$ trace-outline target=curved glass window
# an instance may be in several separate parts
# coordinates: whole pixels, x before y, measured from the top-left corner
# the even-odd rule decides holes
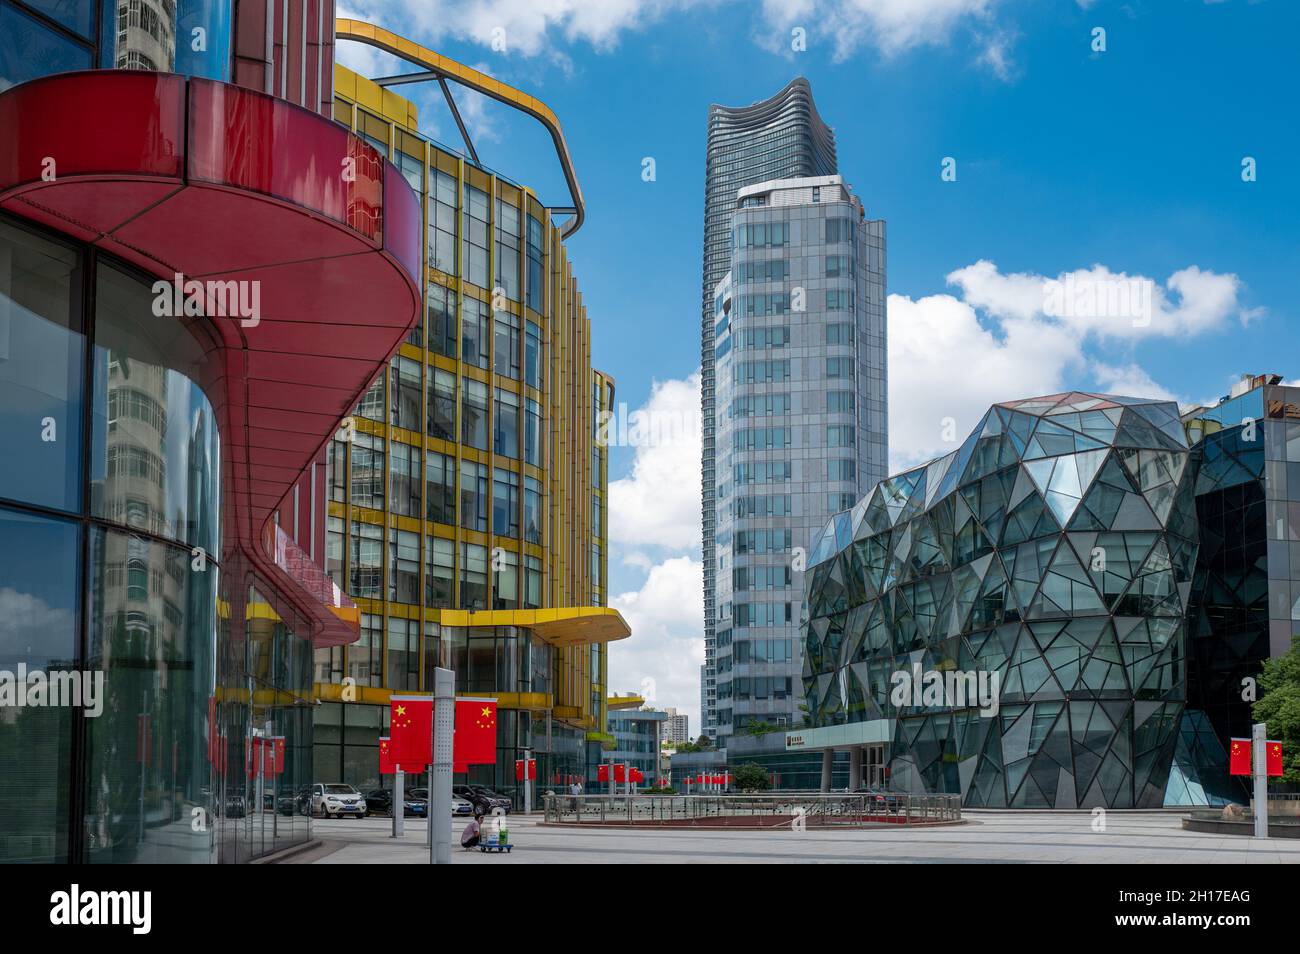
[[[123,270],[101,263],[97,271],[90,475],[92,515],[201,548],[214,557],[220,553],[220,439],[212,405],[198,383],[216,375],[208,370],[208,354],[195,334],[205,334],[189,320],[155,316],[151,287]]]
[[[70,511],[81,510],[81,454],[84,339],[80,321],[73,314],[73,289],[80,279],[77,255],[69,248],[0,222],[0,443],[8,460],[23,465],[0,467],[0,497]]]

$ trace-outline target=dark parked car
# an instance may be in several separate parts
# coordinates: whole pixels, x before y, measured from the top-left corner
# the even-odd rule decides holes
[[[391,817],[393,802],[393,791],[386,789],[375,789],[366,793],[365,798],[368,815],[387,815]],[[428,805],[427,800],[418,794],[421,790],[416,789],[404,794],[404,816],[411,817],[426,817],[428,812]]]
[[[456,815],[470,815],[474,813],[473,805],[463,797],[453,794],[452,801],[451,814]],[[416,788],[411,790],[412,797],[428,801],[428,793],[426,788]]]
[[[511,800],[482,785],[455,785],[452,793],[470,802],[474,807],[474,811],[489,814],[495,809],[499,808],[508,815],[512,806]]]

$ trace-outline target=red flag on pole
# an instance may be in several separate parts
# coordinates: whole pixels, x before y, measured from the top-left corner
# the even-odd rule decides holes
[[[614,782],[619,783],[626,781],[626,765],[619,763],[614,765]]]
[[[607,783],[609,780],[609,763],[601,763],[597,769],[597,781],[601,783]]]
[[[1251,772],[1251,739],[1232,738],[1230,746],[1230,774],[1250,776]]]
[[[494,698],[458,698],[456,702],[453,752],[454,770],[463,773],[470,764],[495,764],[497,735],[496,727],[497,704]]]
[[[530,759],[526,760],[518,759],[515,762],[516,781],[535,780],[536,776],[536,759]]]
[[[1280,741],[1269,739],[1266,743],[1266,775],[1270,777],[1281,776],[1283,772],[1282,747]]]
[[[265,750],[266,754],[269,758],[268,773],[277,776],[283,774],[285,761],[285,737],[271,737]]]
[[[391,758],[391,746],[389,737],[379,737],[379,771],[381,775],[395,774],[396,768]]]
[[[433,700],[432,696],[392,696],[390,704],[390,723],[389,752],[394,765],[406,772],[420,772],[432,759],[432,734]]]

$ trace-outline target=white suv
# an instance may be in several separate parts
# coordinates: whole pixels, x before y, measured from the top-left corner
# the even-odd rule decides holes
[[[357,789],[349,785],[340,783],[318,784],[313,785],[312,796],[312,814],[324,818],[348,815],[358,818],[366,816],[366,802]]]

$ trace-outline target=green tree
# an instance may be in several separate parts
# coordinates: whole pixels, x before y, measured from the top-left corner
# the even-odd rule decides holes
[[[1287,653],[1265,661],[1258,682],[1261,693],[1259,700],[1253,705],[1252,712],[1255,722],[1266,722],[1268,738],[1281,741],[1283,747],[1284,773],[1280,781],[1300,785],[1300,641],[1295,641]]]
[[[744,791],[765,791],[771,788],[769,773],[764,766],[754,763],[746,763],[737,766],[732,770],[733,786]]]

